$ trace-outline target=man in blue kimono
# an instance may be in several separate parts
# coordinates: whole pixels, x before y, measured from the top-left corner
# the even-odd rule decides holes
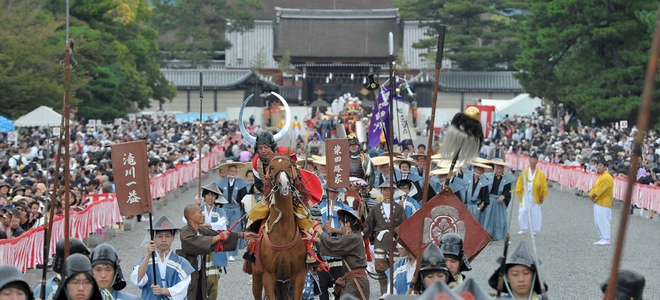
[[[52,268],[56,275],[46,281],[45,290],[45,300],[52,300],[55,296],[62,278],[61,271],[64,260],[65,242],[64,237],[57,242],[55,254],[53,257],[53,263]],[[89,249],[79,240],[75,238],[69,238],[69,253],[72,254],[78,253],[87,256],[91,255]],[[41,284],[38,284],[33,292],[35,298],[41,299]]]
[[[394,271],[393,290],[393,294],[406,295],[413,279],[416,267],[416,260],[414,255],[406,250],[399,242],[396,246],[397,249],[401,258],[394,263],[393,267]],[[390,271],[388,270],[384,273],[389,277]]]
[[[397,182],[397,187],[405,194],[402,196],[394,199],[397,203],[404,207],[405,211],[408,218],[412,216],[420,207],[420,203],[412,197],[418,194],[417,189],[413,183],[410,179],[402,179]]]
[[[463,180],[467,182],[466,198],[462,199],[467,208],[474,217],[483,227],[485,224],[485,216],[483,213],[490,201],[489,192],[489,187],[491,183],[486,177],[482,176],[484,172],[484,169],[490,168],[490,166],[477,163],[472,163],[473,170],[467,170],[463,172]]]
[[[171,249],[171,245],[179,228],[174,225],[166,216],[163,216],[153,223],[154,236],[154,240],[150,241],[148,246],[146,255],[139,258],[134,265],[130,278],[131,282],[140,288],[142,299],[149,300],[162,300],[162,296],[177,300],[181,300],[186,299],[189,286],[191,282],[191,275],[194,270],[190,263],[184,258],[176,254]],[[154,274],[152,265],[154,263],[151,257],[152,252],[156,252],[156,274]]]
[[[448,173],[449,173],[449,169],[445,168],[441,168],[439,169],[435,169],[430,172],[431,177],[428,186],[429,190],[427,198],[427,201],[433,198],[437,194],[441,192],[444,188]],[[461,177],[453,176],[450,180],[449,187],[460,200],[464,202],[464,200],[466,197],[467,188],[467,184]]]
[[[248,192],[247,188],[250,184],[245,180],[237,177],[239,168],[244,165],[241,163],[231,162],[220,165],[220,168],[226,167],[227,171],[227,177],[219,179],[215,183],[222,193],[227,202],[227,204],[222,205],[226,213],[229,227],[233,226],[238,221],[245,215],[245,211],[241,205],[241,201]],[[228,252],[229,257],[228,258],[229,261],[234,261],[236,256],[238,256],[238,250]],[[241,238],[236,249],[241,249],[245,247],[244,241]],[[237,232],[243,231],[243,225],[240,221],[235,230]]]

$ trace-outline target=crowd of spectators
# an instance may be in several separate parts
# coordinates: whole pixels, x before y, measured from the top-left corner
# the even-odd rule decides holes
[[[198,122],[177,122],[173,116],[155,115],[145,115],[132,122],[126,119],[101,126],[86,125],[86,120],[80,120],[71,125],[69,150],[70,164],[70,189],[65,191],[63,165],[59,167],[58,186],[55,186],[55,169],[58,158],[62,163],[64,155],[57,155],[59,136],[53,136],[53,128],[16,128],[19,137],[17,142],[8,142],[7,137],[8,133],[0,131],[0,238],[8,238],[20,236],[23,232],[42,225],[48,222],[47,213],[53,203],[56,216],[63,215],[63,206],[65,193],[69,193],[69,202],[70,210],[82,210],[89,204],[87,194],[108,193],[114,192],[111,156],[111,145],[118,143],[139,140],[145,140],[147,144],[150,176],[154,177],[176,167],[177,164],[195,160],[200,154],[199,128],[203,128],[203,142],[201,146],[201,155],[206,155],[216,146],[220,146],[227,151],[220,153],[228,159],[239,157],[242,162],[252,158],[253,152],[250,146],[243,144],[243,140],[238,132],[238,124],[236,120],[205,120],[202,127]],[[255,126],[250,126],[250,130],[255,130]]]
[[[588,172],[596,172],[596,162],[598,158],[604,158],[608,163],[608,172],[613,176],[628,178],[629,170],[631,166],[633,140],[638,130],[634,127],[622,126],[618,123],[597,124],[596,120],[592,119],[590,124],[583,124],[579,116],[579,111],[567,109],[562,106],[548,115],[541,107],[530,116],[508,116],[490,125],[489,136],[480,152],[480,156],[489,159],[493,158],[496,148],[504,151],[497,151],[500,158],[505,158],[506,151],[511,151],[521,155],[529,155],[535,152],[540,160],[550,163],[578,167]],[[660,134],[656,129],[647,130],[641,149],[641,153],[634,179],[637,183],[660,186],[660,148]]]

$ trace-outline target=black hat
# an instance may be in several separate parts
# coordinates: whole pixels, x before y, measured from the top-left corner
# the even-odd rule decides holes
[[[53,258],[53,271],[59,274],[63,265],[65,248],[65,239],[63,238],[57,242],[55,254]],[[90,251],[81,240],[74,238],[69,238],[69,254],[82,254],[86,256],[90,255]]]
[[[22,273],[15,266],[9,265],[2,265],[0,268],[0,273],[2,276],[0,279],[0,290],[4,289],[8,287],[18,287],[22,289],[27,296],[27,300],[33,300],[34,298],[33,294],[28,283],[24,279]]]
[[[62,277],[65,278],[61,286],[66,287],[67,283],[81,273],[85,274],[88,279],[93,286],[92,294],[90,299],[104,299],[93,276],[91,263],[88,257],[81,254],[72,254],[66,259],[62,268]],[[56,295],[53,299],[56,300],[65,300],[69,299],[66,288],[59,288]]]
[[[643,290],[645,286],[645,279],[643,275],[637,271],[630,269],[620,269],[617,275],[618,282],[615,294],[615,299],[618,300],[626,299],[627,300],[642,300]],[[608,281],[606,281],[601,284],[601,290],[604,294],[606,292]]]
[[[475,299],[484,300],[495,299],[489,295],[477,281],[472,278],[468,277],[460,284],[452,289],[452,291],[466,299]],[[471,298],[468,296],[472,296]]]
[[[527,244],[525,241],[520,241],[516,246],[513,251],[508,254],[506,260],[506,267],[507,271],[510,267],[517,265],[523,265],[531,269],[536,273],[537,271],[537,267],[534,261],[534,257]],[[499,270],[496,270],[490,278],[488,282],[492,288],[497,290],[498,281],[499,275]],[[539,279],[537,277],[534,283],[533,289],[537,294],[541,294],[541,287]],[[544,282],[544,290],[547,291],[548,290],[548,286]],[[502,256],[497,260],[499,265],[502,261]]]
[[[463,240],[459,234],[453,233],[447,233],[442,236],[440,243],[440,249],[445,256],[454,256],[461,262],[459,271],[464,272],[472,270],[468,259],[464,252]]]
[[[358,224],[359,229],[362,230],[362,221],[360,217],[357,212],[351,209],[342,209],[338,210],[337,215],[340,220],[344,220],[347,221],[352,224],[355,222],[359,223]]]
[[[167,216],[164,215],[160,217],[160,218],[153,222],[153,228],[154,232],[163,231],[170,231],[174,232],[180,229],[174,223],[169,220]],[[150,229],[148,228],[144,228],[148,230]]]

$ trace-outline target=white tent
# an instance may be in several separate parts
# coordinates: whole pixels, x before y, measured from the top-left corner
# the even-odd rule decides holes
[[[532,98],[530,95],[525,93],[526,94],[521,94],[510,100],[500,100],[482,99],[482,105],[486,105],[495,106],[495,121],[502,119],[508,114],[511,118],[515,115],[522,116],[528,116],[535,112],[537,107],[543,106],[542,99],[536,97]]]
[[[48,126],[60,126],[61,124],[62,115],[56,112],[51,108],[46,106],[42,106],[38,108],[27,114],[22,116],[13,122],[15,127],[25,127]]]

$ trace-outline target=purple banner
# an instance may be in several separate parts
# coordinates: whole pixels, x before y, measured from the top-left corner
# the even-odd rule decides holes
[[[390,108],[389,103],[389,85],[384,84],[381,88],[376,105],[372,113],[368,134],[369,142],[369,147],[374,147],[380,143],[380,137],[383,132],[387,138],[389,130],[392,126],[393,121],[390,117],[389,112]],[[398,94],[394,94],[393,100],[402,102],[402,97]],[[407,137],[398,137],[395,131],[395,143],[398,143],[397,140],[402,140]],[[403,108],[403,105],[399,104],[399,108]],[[407,115],[407,110],[404,114]]]

